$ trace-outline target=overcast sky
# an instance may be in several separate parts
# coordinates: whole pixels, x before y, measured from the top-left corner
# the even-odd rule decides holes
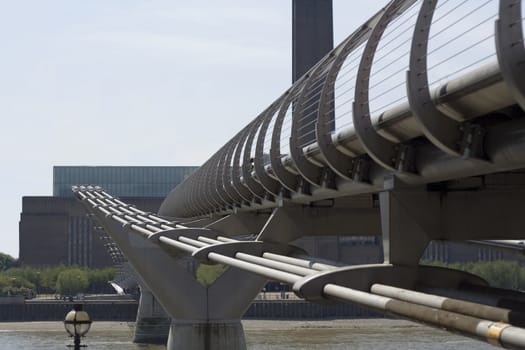
[[[18,228],[22,195],[52,195],[52,165],[200,165],[217,149],[282,93],[291,84],[291,0],[45,0],[0,0],[0,110],[1,122],[0,153],[2,194],[0,198],[1,238],[0,251],[18,257]],[[334,29],[336,45],[388,1],[384,0],[371,1],[334,0]]]

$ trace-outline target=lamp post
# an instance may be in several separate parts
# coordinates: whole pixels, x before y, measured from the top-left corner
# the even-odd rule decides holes
[[[74,337],[74,345],[68,345],[69,348],[73,346],[75,350],[80,350],[81,347],[87,347],[87,345],[80,345],[80,338],[85,336],[88,332],[90,328],[92,322],[87,312],[83,311],[83,307],[82,304],[75,304],[73,308],[66,316],[64,322],[64,326],[68,334],[72,337]]]

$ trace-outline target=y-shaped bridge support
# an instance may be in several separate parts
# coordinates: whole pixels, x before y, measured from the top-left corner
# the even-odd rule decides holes
[[[435,193],[429,192],[421,188],[407,187],[393,176],[385,180],[385,190],[379,194],[383,243],[384,263],[403,266],[417,266],[422,255],[430,241],[438,236],[439,220],[439,196]]]
[[[107,220],[101,211],[92,212],[119,246],[142,279],[148,289],[152,291],[157,299],[172,319],[167,347],[168,350],[191,349],[197,350],[230,349],[246,349],[244,334],[240,319],[254,298],[266,282],[266,278],[262,277],[230,267],[208,285],[197,281],[193,270],[184,264],[185,260],[179,252],[165,250],[153,242],[128,229],[115,221]]]

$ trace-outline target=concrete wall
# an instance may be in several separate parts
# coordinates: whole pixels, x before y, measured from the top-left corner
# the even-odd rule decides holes
[[[0,322],[18,322],[41,321],[63,321],[66,314],[73,308],[73,304],[61,303],[49,303],[44,304],[0,304]],[[134,303],[115,304],[85,304],[84,309],[90,316],[93,321],[121,321],[134,322],[136,315],[138,304]]]
[[[380,317],[384,316],[371,310],[350,304],[339,304],[327,305],[315,304],[299,300],[288,300],[284,301],[254,301],[243,317],[249,319],[308,319],[341,318]],[[62,303],[44,304],[0,304],[0,322],[56,321],[63,321],[65,316],[72,308],[72,304]],[[84,309],[89,314],[93,321],[112,321],[135,322],[138,305],[137,303],[85,304]]]
[[[338,304],[326,305],[310,303],[302,300],[296,301],[254,301],[243,317],[248,319],[252,318],[257,319],[314,319],[337,318],[343,318],[386,317],[374,311],[351,304]]]
[[[292,5],[292,30],[293,34],[292,49],[292,58],[293,62],[292,67],[292,78],[294,82],[304,74],[333,48],[333,31],[332,0],[293,0]]]

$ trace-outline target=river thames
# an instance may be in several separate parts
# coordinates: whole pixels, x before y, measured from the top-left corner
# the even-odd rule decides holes
[[[406,321],[383,319],[355,319],[351,320],[305,321],[281,321],[249,320],[243,321],[248,350],[312,349],[395,350],[401,349],[426,350],[468,350],[473,349],[488,350],[496,348],[482,342],[449,333],[442,330],[427,327]],[[5,350],[34,349],[49,350],[66,349],[71,342],[67,337],[62,322],[32,322],[30,323],[0,323],[0,349]],[[83,343],[88,345],[87,349],[98,350],[120,349],[161,350],[165,346],[140,345],[132,343],[133,324],[122,322],[95,322]]]

